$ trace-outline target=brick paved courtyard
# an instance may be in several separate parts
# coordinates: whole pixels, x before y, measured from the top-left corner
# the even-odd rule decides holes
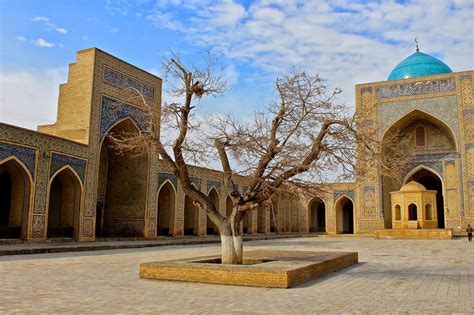
[[[245,243],[247,249],[265,249],[358,251],[360,264],[288,290],[155,281],[138,279],[138,264],[144,262],[215,254],[219,252],[219,246],[214,244],[87,252],[47,254],[0,257],[0,313],[30,312],[119,313],[235,313],[239,312],[280,314],[323,313],[421,313],[465,313],[474,312],[474,243],[469,244],[465,238],[451,241],[409,240],[383,240],[343,238],[309,237],[266,241],[256,241]]]

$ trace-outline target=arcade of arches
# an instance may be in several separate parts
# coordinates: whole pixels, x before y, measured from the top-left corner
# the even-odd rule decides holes
[[[162,79],[95,48],[79,51],[66,81],[61,87],[58,104],[58,119],[54,124],[39,126],[36,131],[0,122],[0,238],[13,238],[46,242],[48,237],[71,237],[80,241],[92,241],[105,237],[145,237],[193,235],[203,236],[216,233],[215,227],[201,208],[197,209],[183,191],[173,172],[153,148],[141,156],[117,152],[107,135],[138,135],[147,128],[141,113],[144,99],[130,98],[126,90],[130,85],[144,92],[144,97],[150,105],[159,107],[162,103]],[[390,179],[378,166],[376,159],[356,161],[370,167],[370,172],[353,182],[337,182],[323,185],[325,192],[319,199],[314,196],[290,196],[280,193],[272,198],[271,203],[255,210],[245,216],[241,229],[247,233],[301,233],[306,232],[372,234],[385,229],[395,230],[393,222],[408,219],[408,203],[399,209],[391,205],[391,192],[398,192],[408,181],[416,181],[436,195],[431,203],[416,204],[419,226],[452,230],[454,234],[463,235],[467,224],[474,225],[474,105],[472,98],[474,71],[469,70],[421,76],[359,84],[355,86],[355,115],[358,125],[376,140],[384,140],[391,135],[400,135],[399,150],[415,153],[402,175]],[[231,205],[220,171],[189,165],[189,173],[201,192],[210,196],[222,213],[229,213]],[[235,176],[235,182],[241,192],[249,185],[249,178]]]

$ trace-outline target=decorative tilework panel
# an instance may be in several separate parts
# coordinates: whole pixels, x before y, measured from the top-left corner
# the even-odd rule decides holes
[[[456,152],[452,152],[448,153],[442,153],[422,154],[416,154],[414,158],[414,159],[418,161],[431,160],[435,161],[446,158],[459,158],[460,156],[460,154]]]
[[[436,170],[440,176],[443,176],[443,167],[441,162],[424,162],[422,163],[412,163],[407,166],[403,173],[403,176],[405,176],[413,169],[418,166],[425,166],[432,169]]]
[[[190,177],[190,180],[191,184],[197,185],[196,186],[198,189],[199,191],[201,188],[201,179],[196,177]]]
[[[353,190],[342,190],[340,191],[334,191],[334,202],[340,197],[344,195],[348,196],[350,198],[354,201],[355,200],[354,195],[355,197],[355,194]]]
[[[0,142],[0,161],[11,156],[14,156],[20,160],[26,167],[30,173],[34,179],[35,168],[36,154],[36,150],[31,148],[26,147],[12,144],[3,142]]]
[[[33,224],[32,228],[33,234],[32,232],[34,238],[42,238],[44,233],[45,233],[45,216],[43,215],[33,215]]]
[[[367,92],[371,93],[372,91],[372,87],[364,87],[362,88],[361,89],[361,94],[365,93],[363,92]]]
[[[128,117],[132,118],[142,132],[145,132],[147,129],[148,123],[144,121],[145,113],[144,109],[139,108],[126,103],[122,103],[112,98],[103,95],[102,101],[101,120],[101,124],[100,129],[101,137],[104,137],[108,131],[116,122],[120,120]]]
[[[108,67],[104,67],[104,72],[103,77],[105,82],[110,83],[117,86],[121,88],[125,88],[132,87],[136,89],[142,93],[147,99],[152,100],[154,99],[155,92],[154,87],[144,83],[122,73]]]
[[[84,218],[83,221],[83,236],[86,237],[93,237],[94,235],[94,222],[92,218]]]
[[[221,192],[221,183],[219,181],[209,180],[207,182],[207,192],[208,194],[213,186],[217,189],[217,190],[220,194]]]
[[[77,173],[81,180],[84,184],[85,169],[86,165],[86,160],[81,159],[65,155],[60,154],[53,152],[51,158],[51,163],[49,176],[51,177],[56,171],[66,165],[70,165]]]
[[[158,187],[162,187],[161,186],[165,181],[169,180],[172,184],[174,187],[176,191],[177,189],[177,179],[175,175],[171,173],[159,173],[158,176]]]
[[[419,82],[415,82],[404,84],[386,86],[376,87],[376,95],[377,99],[396,98],[406,96],[410,96],[428,94],[442,93],[447,92],[454,92],[456,87],[454,78],[444,79],[434,80]]]

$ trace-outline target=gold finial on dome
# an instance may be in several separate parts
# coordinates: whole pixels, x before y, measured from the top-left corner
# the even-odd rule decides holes
[[[419,49],[418,40],[419,39],[415,38],[416,48],[416,52],[419,52]]]

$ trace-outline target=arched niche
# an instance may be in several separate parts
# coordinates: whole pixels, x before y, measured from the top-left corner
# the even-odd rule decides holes
[[[324,201],[318,197],[313,197],[309,202],[307,208],[307,218],[308,222],[309,232],[326,232],[326,209]]]
[[[0,238],[26,238],[28,227],[28,219],[30,204],[32,185],[32,180],[28,171],[21,161],[13,157],[0,161]]]
[[[158,193],[157,218],[157,236],[170,236],[174,235],[174,225],[175,207],[176,193],[172,184],[167,180],[160,188]]]
[[[217,211],[219,212],[219,195],[217,191],[213,186],[212,188],[209,192],[208,196],[209,196]],[[210,219],[208,215],[207,216],[206,233],[209,235],[218,234],[218,230],[216,226]]]
[[[416,204],[412,203],[408,205],[408,220],[410,221],[414,221],[418,220],[418,209]]]
[[[439,117],[436,117],[424,111],[417,109],[415,109],[399,118],[385,130],[382,136],[382,141],[388,139],[395,134],[401,132],[402,137],[408,137],[410,141],[406,142],[409,148],[413,149],[417,148],[417,152],[422,151],[423,148],[432,152],[433,150],[444,151],[457,151],[458,147],[456,136],[452,128]],[[423,142],[416,143],[417,138]],[[424,142],[420,137],[425,137]]]
[[[336,215],[336,232],[340,234],[354,234],[354,204],[352,200],[348,197],[344,195],[339,198],[335,203]]]
[[[82,199],[82,184],[80,179],[76,172],[71,167],[66,166],[55,173],[50,180],[48,192],[47,232],[47,238],[72,238],[77,239],[78,237],[80,211]]]
[[[146,208],[147,192],[149,152],[144,152],[141,155],[133,154],[129,152],[120,152],[115,148],[113,143],[108,136],[111,135],[126,137],[133,137],[141,134],[138,128],[131,118],[126,118],[117,123],[108,131],[101,144],[99,161],[100,161],[98,176],[98,187],[96,211],[96,236],[113,237],[139,237],[144,235],[144,228]]]
[[[385,142],[397,133],[402,137],[400,141],[404,147],[398,148],[416,154],[431,154],[453,152],[457,152],[459,147],[456,135],[454,131],[447,123],[442,120],[442,117],[436,117],[424,111],[418,109],[414,109],[400,117],[383,132],[382,137],[382,142]],[[392,178],[388,176],[382,176],[384,217],[387,222],[391,222],[392,218],[390,192],[399,190],[403,184],[407,182],[407,178]],[[445,209],[440,207],[441,199],[438,203],[437,211],[442,211]],[[444,227],[444,219],[438,221],[441,228]],[[412,179],[422,184],[426,187],[425,183],[421,183],[418,179]],[[442,190],[440,190],[438,195],[442,196]],[[432,190],[431,186],[426,188]],[[445,214],[442,214],[443,219]]]
[[[438,221],[438,228],[445,228],[445,205],[443,183],[441,176],[434,170],[424,165],[420,165],[410,170],[404,178],[403,182],[406,183],[411,181],[415,181],[421,184],[428,190],[432,190],[436,191],[436,217]],[[434,217],[434,214],[431,215]]]

